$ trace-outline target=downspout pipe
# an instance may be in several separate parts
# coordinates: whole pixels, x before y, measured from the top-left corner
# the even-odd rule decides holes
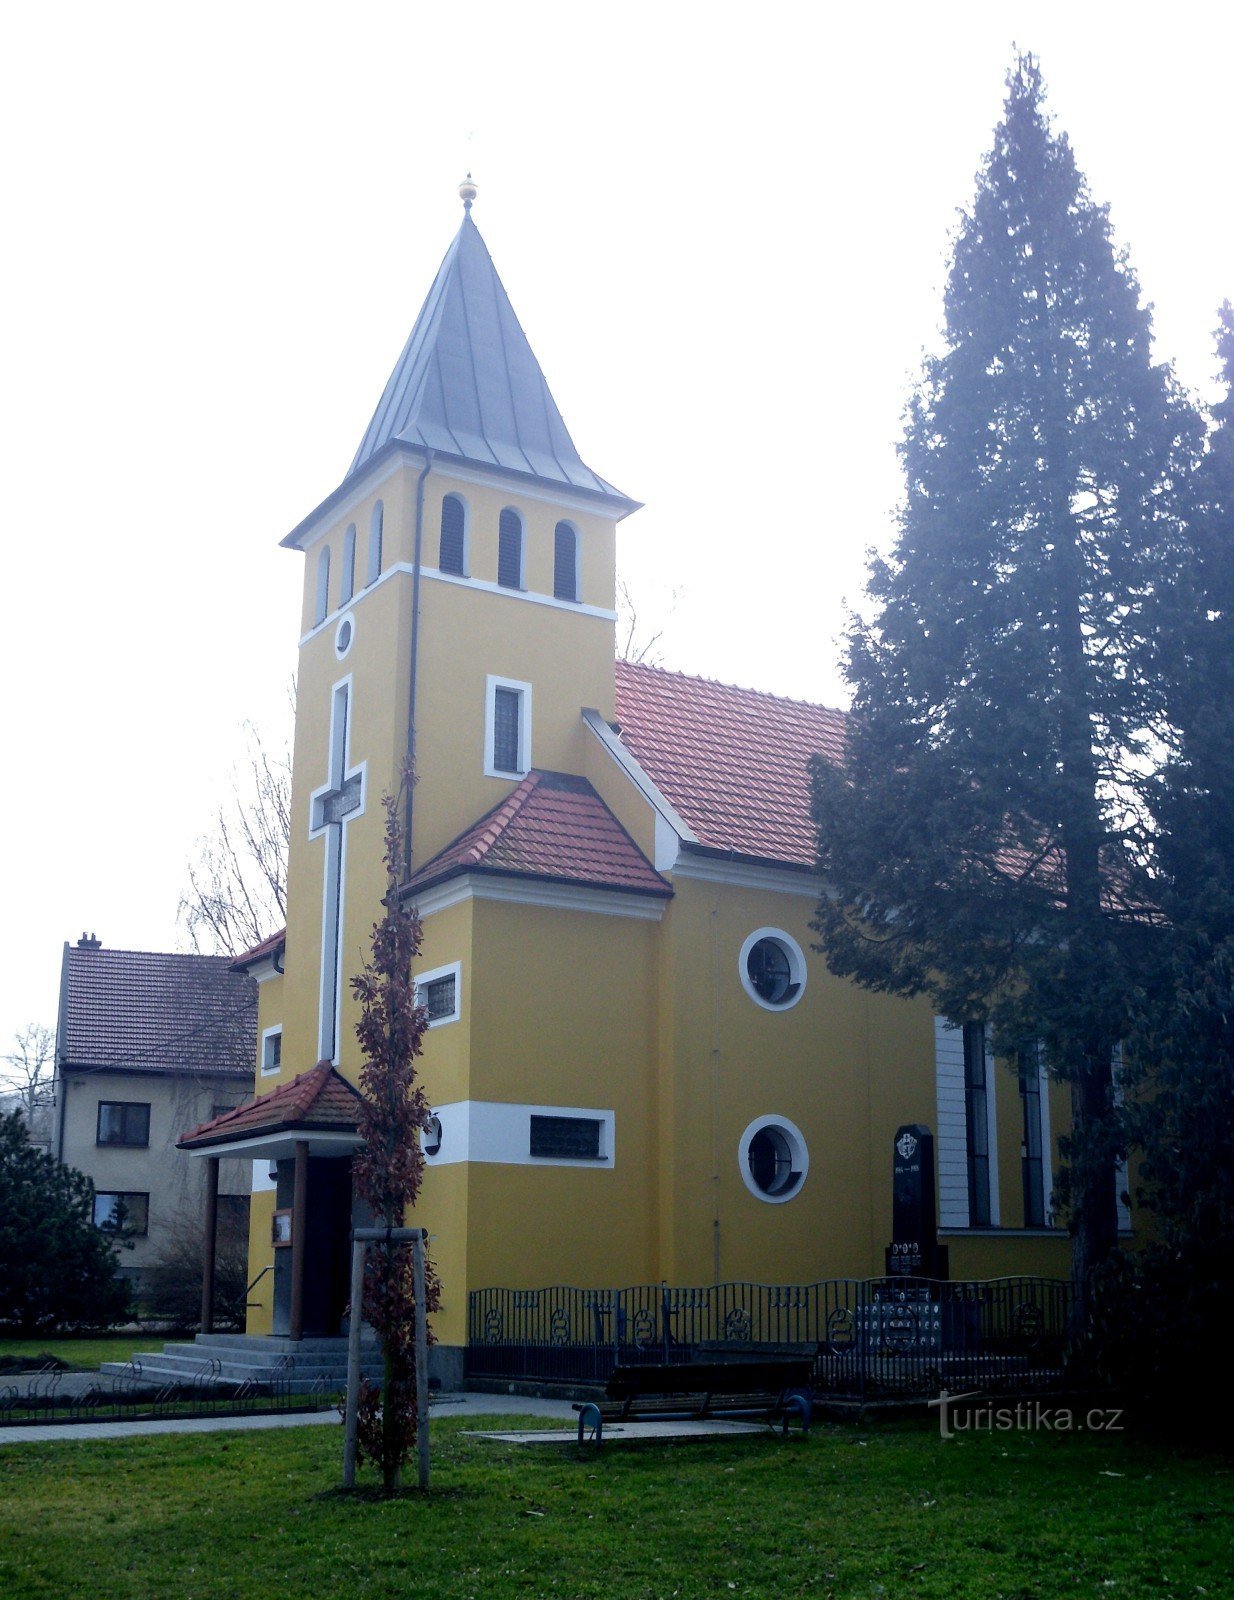
[[[407,786],[404,827],[403,881],[408,882],[411,872],[416,750],[416,726],[420,593],[423,533],[424,484],[433,467],[434,453],[428,449],[424,466],[417,478],[413,555],[412,615],[411,624],[409,690],[407,736]]]

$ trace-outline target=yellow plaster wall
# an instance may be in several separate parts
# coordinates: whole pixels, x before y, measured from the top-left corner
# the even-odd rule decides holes
[[[272,1226],[276,1195],[272,1189],[252,1194],[249,1217],[249,1253],[248,1276],[250,1282],[267,1266],[271,1269],[251,1291],[246,1318],[246,1331],[253,1335],[269,1335],[272,1330],[274,1288]]]
[[[678,997],[669,1040],[674,1105],[665,1115],[674,1152],[672,1254],[664,1263],[665,1275],[680,1284],[732,1279],[797,1282],[830,1276],[866,1276],[882,1269],[882,1253],[891,1231],[891,1137],[900,1121],[935,1122],[931,1016],[927,1006],[872,997],[829,975],[821,958],[809,951],[811,899],[680,879],[665,937],[664,970]],[[810,1169],[796,1197],[781,1205],[763,1202],[747,1189],[738,1166],[739,1140],[751,1121],[776,1114],[796,1124],[809,1147]],[[788,932],[806,952],[808,978],[801,1000],[792,1008],[773,1012],[756,1005],[741,985],[737,964],[745,937],[762,926]]]

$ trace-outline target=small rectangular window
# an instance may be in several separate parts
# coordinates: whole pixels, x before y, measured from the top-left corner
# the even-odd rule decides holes
[[[423,990],[423,1003],[427,1011],[430,1022],[454,1016],[456,1009],[456,981],[454,973],[425,983]]]
[[[101,1146],[147,1147],[149,1143],[150,1103],[100,1102],[98,1108],[96,1143]]]
[[[95,1226],[105,1232],[126,1236],[146,1236],[148,1232],[149,1193],[97,1191],[94,1196],[93,1219]]]
[[[275,1074],[281,1069],[281,1054],[282,1036],[281,1029],[265,1033],[262,1039],[261,1070],[262,1074]]]
[[[516,774],[520,772],[519,748],[520,696],[517,690],[499,687],[494,692],[492,764],[497,772]]]
[[[530,1116],[530,1155],[534,1157],[591,1160],[601,1159],[600,1143],[602,1123],[600,1119],[536,1114]]]

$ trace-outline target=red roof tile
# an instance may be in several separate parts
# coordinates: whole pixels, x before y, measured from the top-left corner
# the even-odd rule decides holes
[[[251,966],[264,959],[276,956],[285,944],[286,938],[286,929],[284,928],[271,935],[232,960],[232,971],[246,972]]]
[[[231,1073],[251,1078],[256,1024],[256,984],[244,974],[233,972],[228,957],[141,952],[71,946],[65,952],[63,1017],[58,1044],[61,1064],[70,1069],[110,1068],[133,1072],[201,1071]]]
[[[430,861],[411,880],[413,892],[467,871],[533,876],[593,887],[664,896],[672,892],[585,779],[562,773],[533,771],[497,806]]]
[[[250,1138],[300,1128],[355,1132],[358,1090],[327,1061],[320,1062],[313,1068],[262,1096],[186,1131],[177,1143],[179,1148],[201,1147],[240,1138]]]
[[[817,855],[810,811],[809,758],[819,752],[838,762],[844,754],[845,712],[620,660],[616,665],[616,708],[623,742],[704,846],[777,862],[813,867]]]

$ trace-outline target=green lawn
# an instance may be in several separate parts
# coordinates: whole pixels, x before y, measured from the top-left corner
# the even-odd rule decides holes
[[[807,1440],[770,1436],[703,1445],[615,1448],[578,1459],[574,1448],[517,1448],[467,1439],[457,1418],[433,1423],[434,1488],[393,1502],[336,1493],[342,1430],[327,1426],[243,1434],[138,1438],[118,1442],[0,1445],[0,1593],[8,1600],[32,1596],[196,1600],[209,1597],[422,1596],[437,1600],[497,1596],[621,1597],[779,1596],[1037,1600],[1234,1594],[1234,1480],[1228,1462],[1126,1438],[975,1433],[943,1443],[930,1428],[902,1426],[865,1434],[819,1427]]]
[[[37,1368],[39,1356],[52,1355],[74,1368],[82,1370],[96,1370],[103,1361],[127,1361],[135,1351],[161,1350],[169,1335],[159,1334],[127,1334],[96,1337],[43,1337],[29,1340],[0,1339],[0,1357],[30,1357],[32,1368]]]

